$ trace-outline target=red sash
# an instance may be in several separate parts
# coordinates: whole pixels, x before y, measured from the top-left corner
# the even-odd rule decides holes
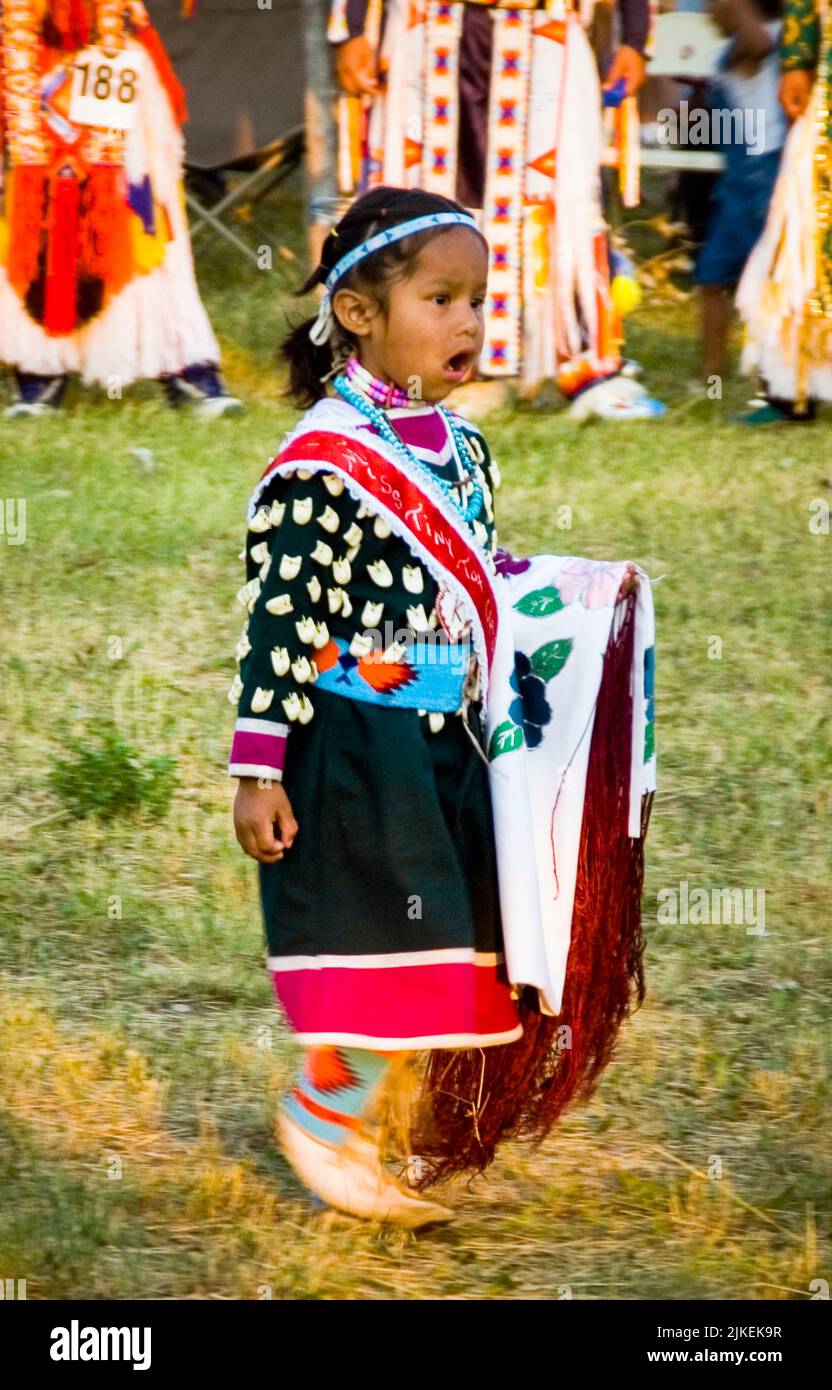
[[[465,524],[461,516],[455,526],[437,503],[403,468],[379,450],[340,432],[325,430],[312,430],[294,439],[267,467],[261,481],[261,488],[274,473],[309,465],[325,465],[327,470],[351,479],[375,499],[396,524],[393,528],[405,541],[411,539],[416,552],[426,552],[455,582],[462,592],[483,634],[487,663],[490,668],[495,646],[498,622],[496,598],[492,579],[471,538],[464,536]]]

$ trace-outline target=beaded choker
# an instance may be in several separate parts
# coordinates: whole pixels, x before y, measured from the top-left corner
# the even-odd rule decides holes
[[[438,403],[435,408],[444,422],[452,443],[460,478],[458,483],[450,484],[421,461],[401,438],[391,424],[382,408],[373,402],[362,383],[344,373],[334,378],[333,385],[336,392],[375,425],[379,433],[398,456],[407,462],[434,490],[438,489],[450,504],[459,511],[467,522],[473,522],[480,516],[484,502],[484,475],[474,459],[466,437],[451,415]],[[381,383],[377,383],[385,391],[389,389]],[[376,380],[367,373],[371,381]]]
[[[362,365],[357,357],[353,356],[347,363],[344,370],[349,380],[375,404],[385,409],[410,407],[416,405],[422,405],[421,401],[411,398],[405,389],[392,384],[387,384],[375,377]]]

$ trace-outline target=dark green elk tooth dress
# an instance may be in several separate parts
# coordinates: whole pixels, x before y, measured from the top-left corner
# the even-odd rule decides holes
[[[247,540],[247,583],[239,596],[251,614],[237,650],[241,670],[229,696],[240,701],[229,770],[232,775],[281,778],[300,830],[282,862],[258,866],[268,954],[277,996],[299,1040],[308,1044],[340,1043],[382,1050],[484,1046],[512,1041],[522,1033],[504,969],[487,766],[470,734],[485,742],[477,699],[468,705],[468,730],[461,712],[461,673],[470,665],[468,638],[460,640],[451,700],[440,694],[422,708],[392,706],[383,686],[400,665],[367,662],[361,638],[367,629],[380,630],[386,651],[400,638],[437,630],[437,582],[407,545],[376,512],[350,494],[341,475],[300,470],[271,479],[258,497]],[[442,416],[430,406],[388,412],[392,424],[422,461],[452,482],[459,475]],[[478,540],[496,549],[491,498],[498,476],[481,436],[465,425],[480,447],[487,486]],[[378,436],[368,423],[365,442],[372,447]]]

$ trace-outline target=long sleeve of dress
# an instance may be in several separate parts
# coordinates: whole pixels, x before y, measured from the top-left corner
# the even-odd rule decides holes
[[[349,573],[351,550],[359,534],[356,525],[358,506],[335,475],[297,473],[291,478],[276,478],[262,494],[257,511],[249,525],[246,547],[247,581],[237,596],[250,615],[236,649],[240,668],[228,696],[239,705],[228,771],[232,775],[281,779],[291,723],[307,724],[314,714],[315,653],[329,643],[328,615],[343,606],[347,595],[339,580]]]
[[[780,66],[783,71],[796,70],[813,70],[817,65],[819,52],[820,34],[817,0],[785,0],[783,11],[783,26],[780,53]]]

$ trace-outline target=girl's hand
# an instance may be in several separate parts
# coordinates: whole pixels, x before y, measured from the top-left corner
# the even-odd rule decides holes
[[[371,45],[363,35],[348,40],[338,47],[336,62],[338,80],[342,88],[347,94],[356,96],[375,93],[378,89],[376,56]]]
[[[262,863],[271,864],[281,860],[294,841],[298,828],[288,796],[279,781],[272,782],[270,786],[260,786],[257,778],[241,777],[239,781],[234,807],[234,822],[237,839],[245,852]],[[275,822],[279,831],[279,839],[275,833]]]

